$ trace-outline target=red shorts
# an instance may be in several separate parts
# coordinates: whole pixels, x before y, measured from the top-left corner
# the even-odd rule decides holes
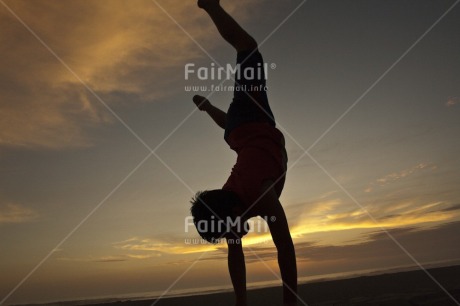
[[[241,125],[232,131],[227,140],[231,148],[236,151],[238,155],[236,163],[233,168],[230,176],[222,189],[235,192],[239,197],[246,208],[252,207],[262,194],[261,191],[263,182],[269,180],[276,182],[275,189],[279,197],[284,187],[287,158],[284,141],[284,137],[280,131],[267,123],[258,123],[254,122]]]

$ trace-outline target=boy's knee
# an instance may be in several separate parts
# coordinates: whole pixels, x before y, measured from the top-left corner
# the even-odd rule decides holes
[[[251,36],[248,39],[247,43],[246,41],[246,45],[250,51],[251,50],[257,49],[258,45],[257,41]]]
[[[257,41],[251,36],[249,36],[245,38],[240,40],[235,46],[238,52],[245,51],[252,51],[258,48],[258,46]]]

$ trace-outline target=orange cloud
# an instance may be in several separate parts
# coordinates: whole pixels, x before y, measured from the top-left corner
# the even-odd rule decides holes
[[[116,249],[128,252],[126,256],[133,259],[144,259],[154,257],[160,257],[164,255],[183,255],[207,252],[221,251],[226,249],[226,243],[224,239],[219,243],[215,244],[211,244],[202,239],[196,233],[192,238],[188,237],[167,239],[158,237],[152,238],[133,237],[129,239],[111,244]],[[243,238],[243,242],[245,246],[265,245],[272,245],[272,240],[267,226],[267,231],[256,232],[252,232]]]
[[[333,211],[320,215],[306,215],[296,224],[292,228],[291,232],[293,237],[300,238],[311,233],[326,232],[360,229],[371,229],[404,227],[439,222],[444,222],[452,220],[460,216],[460,209],[456,206],[452,206],[443,202],[436,202],[427,204],[413,203],[396,203],[387,205],[383,207],[377,205],[365,207],[366,211],[358,207],[341,212],[339,211]],[[368,213],[377,221],[372,220]]]
[[[218,250],[219,245],[210,244],[206,243],[190,242],[192,240],[184,240],[164,241],[159,239],[142,238],[134,237],[127,240],[115,243],[113,245],[115,248],[132,252],[147,252],[151,254],[186,254],[199,253]],[[133,256],[131,253],[131,258],[141,258],[138,256]],[[197,238],[196,241],[201,240]]]
[[[89,146],[91,142],[87,134],[89,129],[97,125],[114,122],[114,118],[101,103],[84,87],[82,81],[101,97],[111,107],[117,99],[128,105],[125,96],[134,97],[134,100],[150,102],[165,96],[174,90],[173,83],[183,78],[183,74],[176,72],[184,63],[205,55],[154,2],[149,0],[125,1],[74,1],[65,3],[59,0],[29,1],[6,1],[7,7],[0,5],[0,19],[2,54],[0,58],[0,94],[2,98],[0,105],[0,146],[57,148]],[[195,1],[170,0],[159,2],[167,12],[185,28],[193,38],[207,46],[214,45],[216,31],[202,12],[197,8]],[[13,14],[17,15],[37,36],[39,40],[30,33]],[[244,18],[250,7],[238,11],[238,16]],[[229,10],[234,10],[236,5],[231,3]],[[73,71],[67,70],[63,63]],[[60,58],[55,57],[50,50]]]
[[[56,259],[61,261],[82,262],[88,262],[104,263],[119,262],[123,262],[128,260],[129,259],[125,256],[105,256],[97,257],[90,256],[86,257],[60,257]]]
[[[383,207],[375,206],[366,207],[370,214],[376,219],[377,223],[370,218],[367,213],[358,207],[351,209],[338,199],[324,199],[316,205],[306,205],[304,210],[291,226],[291,234],[296,244],[308,242],[312,245],[335,245],[340,246],[361,244],[364,240],[361,236],[363,231],[384,228],[391,230],[397,228],[409,228],[415,226],[422,228],[455,220],[460,216],[460,206],[441,202],[428,203],[421,205],[417,203],[397,203]],[[136,260],[143,260],[156,257],[161,257],[168,260],[167,264],[189,263],[189,257],[179,257],[175,255],[189,255],[207,253],[200,261],[209,260],[223,260],[226,256],[226,245],[225,241],[218,244],[210,244],[205,242],[197,236],[193,238],[174,239],[134,237],[111,245],[120,252],[127,252],[123,255],[118,255],[113,258],[117,259],[122,258]],[[253,232],[243,238],[243,245],[249,250],[256,252],[257,256],[248,257],[249,262],[259,262],[259,257],[265,260],[276,259],[276,250],[269,232],[257,233]],[[360,230],[350,234],[340,235],[351,230]],[[93,258],[86,258],[85,261],[100,261]],[[114,256],[106,256],[98,259],[109,259]],[[320,233],[327,233],[327,237]]]
[[[15,223],[21,223],[33,221],[39,217],[38,213],[31,209],[23,206],[19,204],[14,204],[10,203],[5,205],[0,205],[0,224]]]
[[[391,173],[380,178],[371,183],[364,191],[367,193],[373,192],[375,186],[384,186],[399,180],[406,178],[419,172],[423,170],[433,170],[438,169],[436,165],[429,163],[421,163],[419,164],[407,169],[404,169],[398,172]]]
[[[449,97],[445,105],[448,107],[451,107],[459,103],[460,103],[460,98],[458,97],[450,96],[452,97]]]

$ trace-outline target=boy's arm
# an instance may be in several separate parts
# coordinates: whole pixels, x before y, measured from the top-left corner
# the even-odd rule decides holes
[[[193,101],[198,108],[202,111],[204,111],[213,119],[215,123],[223,129],[225,129],[226,123],[226,116],[227,114],[223,111],[214,106],[204,97],[197,95],[193,96]]]
[[[284,210],[273,187],[273,181],[266,181],[263,185],[262,190],[265,194],[260,201],[260,207],[262,207],[262,215],[267,218],[269,227],[273,240],[278,252],[278,261],[283,283],[283,298],[285,306],[297,305],[297,277],[296,258],[295,251],[288,224]]]
[[[236,306],[246,306],[246,276],[245,261],[242,246],[240,239],[238,243],[234,241],[231,244],[227,239],[228,251],[228,267],[236,297]]]

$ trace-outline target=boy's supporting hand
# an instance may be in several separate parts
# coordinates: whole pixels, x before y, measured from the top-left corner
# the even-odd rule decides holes
[[[232,234],[229,236],[232,240],[227,239],[228,251],[228,267],[229,271],[235,294],[236,300],[235,306],[247,306],[246,276],[246,271],[244,254],[241,242],[241,240],[237,242],[240,239]]]
[[[200,111],[206,111],[211,105],[211,103],[205,97],[197,95],[196,94],[193,98],[193,101]]]

